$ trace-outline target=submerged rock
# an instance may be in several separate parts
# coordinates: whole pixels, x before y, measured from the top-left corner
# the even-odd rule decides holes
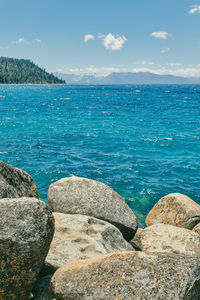
[[[95,218],[83,215],[72,215],[68,214],[54,213],[55,223],[55,233],[50,248],[49,252],[46,258],[45,265],[41,274],[55,273],[56,269],[72,261],[83,259],[93,258],[113,252],[129,250],[133,250],[132,246],[127,242],[124,239],[120,231],[115,227],[109,223]]]
[[[38,193],[34,182],[31,176],[23,170],[15,168],[9,165],[4,162],[0,161],[0,198],[12,198],[29,197],[33,197],[38,198]]]
[[[56,271],[51,280],[51,287],[56,300],[65,299],[87,300],[91,299],[100,300],[114,300],[118,299],[129,300],[142,300],[146,299],[159,300],[187,300],[199,300],[200,278],[200,257],[179,255],[161,254],[153,254],[141,252],[120,252],[122,253],[109,254],[99,258],[73,262],[66,265]]]
[[[50,185],[48,193],[48,202],[53,211],[69,214],[79,214],[91,216],[107,221],[117,227],[122,233],[125,239],[129,241],[132,239],[137,229],[137,220],[134,214],[123,198],[108,186],[100,182],[84,178],[73,176],[69,178],[64,178]]]
[[[155,224],[146,228],[141,231],[138,238],[140,242],[140,246],[142,251],[155,252],[165,252],[180,253],[188,255],[200,255],[200,235],[190,230],[183,228],[176,227],[171,225],[163,224]]]
[[[54,221],[53,216],[47,205],[43,202],[34,198],[12,198],[14,199],[4,198],[6,199],[0,199],[0,264],[0,299],[5,300],[17,299],[22,300],[27,300],[47,255],[54,231]]]
[[[147,216],[146,221],[146,225],[149,226],[158,223],[162,223],[172,225],[189,229],[193,229],[194,226],[198,223],[200,223],[200,205],[199,205],[187,196],[177,193],[173,193],[175,194],[170,194],[160,199],[152,209]]]

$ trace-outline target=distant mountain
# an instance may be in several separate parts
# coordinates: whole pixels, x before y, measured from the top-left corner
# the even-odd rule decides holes
[[[52,84],[65,83],[65,81],[56,77],[54,74],[50,74],[48,73],[43,69],[39,67],[29,60],[21,59],[10,58],[4,57],[0,57],[0,84],[29,84],[27,83],[34,84]]]
[[[103,77],[98,77],[94,75],[81,75],[69,74],[55,73],[56,76],[66,81],[67,84],[111,84],[109,85],[118,84],[200,84],[200,78],[189,78],[177,76],[169,75],[160,75],[149,72],[115,72]]]

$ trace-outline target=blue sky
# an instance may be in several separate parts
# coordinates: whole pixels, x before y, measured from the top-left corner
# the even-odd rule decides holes
[[[50,72],[77,73],[90,73],[99,75],[106,74],[116,71],[150,71],[160,74],[170,74],[186,76],[200,76],[200,0],[122,0],[55,0],[0,0],[1,15],[0,20],[0,56],[30,59]]]

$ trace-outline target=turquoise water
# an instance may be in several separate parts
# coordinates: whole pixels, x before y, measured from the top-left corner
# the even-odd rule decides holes
[[[200,86],[78,86],[55,85],[0,85],[0,159],[16,167],[22,168],[32,175],[36,183],[41,199],[46,201],[48,186],[53,182],[63,177],[74,175],[86,177],[104,182],[113,188],[122,195],[133,210],[144,221],[145,216],[155,203],[163,196],[169,193],[176,192],[185,193],[200,204]]]

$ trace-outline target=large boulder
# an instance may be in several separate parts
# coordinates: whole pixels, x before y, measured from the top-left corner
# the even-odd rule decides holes
[[[53,273],[58,268],[72,261],[97,257],[112,252],[133,250],[132,246],[124,240],[120,231],[115,227],[109,223],[95,218],[83,215],[72,215],[68,214],[54,213],[55,223],[55,233],[50,248],[49,252],[46,258],[45,265],[43,269],[43,274]]]
[[[35,198],[14,198],[12,199],[7,198],[3,199],[0,199],[0,276],[0,299],[5,300],[17,299],[22,300],[27,300],[36,280],[47,255],[54,231],[54,218],[47,204]]]
[[[142,230],[139,234],[139,244],[142,250],[142,251],[155,252],[167,252],[180,253],[188,255],[200,255],[200,235],[197,233],[187,229],[165,224],[154,224]]]
[[[175,194],[170,194],[160,199],[152,209],[147,216],[146,221],[146,225],[149,226],[158,223],[162,223],[172,225],[189,229],[193,229],[196,224],[200,222],[200,205],[199,205],[187,196],[177,193],[173,193]]]
[[[38,193],[34,182],[31,176],[24,171],[20,169],[15,168],[9,165],[4,162],[0,161],[0,198],[14,198],[29,197],[33,197],[38,198]]]
[[[51,287],[56,300],[61,299],[65,300],[69,299],[84,300],[94,299],[97,300],[114,300],[118,299],[129,300],[162,300],[175,300],[199,300],[200,282],[200,257],[194,256],[162,254],[155,254],[140,252],[120,252],[122,253],[109,254],[99,258],[73,262],[57,270],[54,274],[51,281]]]
[[[107,221],[117,227],[122,233],[125,239],[129,241],[132,239],[137,229],[137,220],[134,214],[123,198],[108,186],[100,182],[84,178],[73,176],[69,178],[64,178],[50,185],[48,193],[48,202],[53,211],[69,214],[79,214],[91,216]]]

